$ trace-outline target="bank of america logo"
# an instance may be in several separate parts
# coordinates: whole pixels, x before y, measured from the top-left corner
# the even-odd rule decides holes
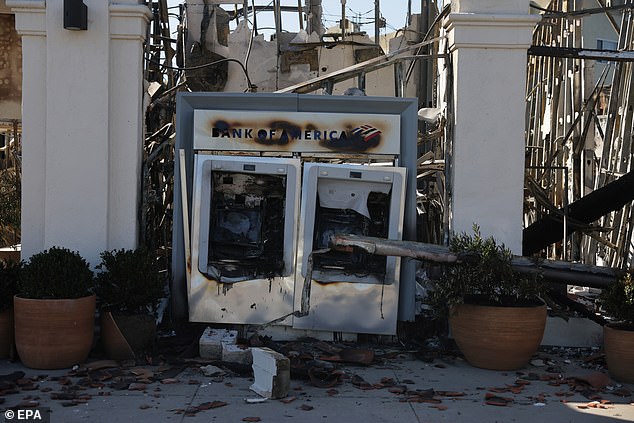
[[[365,142],[367,142],[381,135],[381,131],[374,127],[370,125],[362,125],[352,130],[352,134],[358,135],[358,136],[362,137]]]

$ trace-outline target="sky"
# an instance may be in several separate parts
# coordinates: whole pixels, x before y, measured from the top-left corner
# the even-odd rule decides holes
[[[387,27],[381,30],[381,33],[389,33],[405,26],[408,6],[408,0],[380,0],[381,15],[386,19]],[[374,0],[346,0],[346,17],[352,21],[357,20],[365,24],[360,28],[372,37],[374,33]],[[341,0],[322,0],[323,16],[325,27],[335,26],[341,16]],[[296,32],[299,28],[298,20],[295,14],[284,13],[282,17],[282,25],[285,30]],[[274,27],[272,12],[260,12],[257,17],[259,27]],[[420,0],[411,0],[412,14],[420,12]],[[282,0],[281,5],[286,6],[297,6],[297,0]],[[168,0],[169,6],[174,6],[184,2],[183,0]],[[272,4],[270,0],[256,0],[256,5],[263,5]],[[192,0],[188,3],[196,1],[202,3],[203,0]],[[305,0],[301,3],[305,5]]]

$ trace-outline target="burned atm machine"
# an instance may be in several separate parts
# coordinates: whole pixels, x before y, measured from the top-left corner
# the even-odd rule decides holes
[[[374,256],[357,250],[328,250],[330,237],[338,233],[365,235],[390,239],[413,239],[415,232],[415,203],[417,104],[411,99],[276,94],[180,93],[177,99],[177,151],[182,157],[176,167],[173,249],[173,306],[176,313],[186,314],[189,320],[196,322],[262,325],[270,322],[291,329],[357,333],[395,334],[397,319],[414,320],[414,264],[395,257]]]

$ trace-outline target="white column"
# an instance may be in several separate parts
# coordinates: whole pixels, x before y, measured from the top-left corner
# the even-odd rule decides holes
[[[102,0],[84,1],[88,8],[88,31],[72,31],[63,28],[63,0],[47,0],[47,58],[46,99],[47,107],[45,221],[44,238],[46,247],[57,245],[80,251],[86,259],[94,263],[100,252],[107,248],[108,178],[108,95],[109,44],[108,23],[108,4]]]
[[[151,11],[138,0],[83,0],[88,9],[88,30],[72,31],[63,28],[63,0],[8,0],[16,15],[16,25],[23,38],[23,120],[24,144],[22,237],[23,259],[41,250],[55,245],[77,250],[91,263],[96,264],[103,249],[134,248],[137,242],[139,189],[142,136],[142,47]],[[30,29],[37,22],[37,30]]]
[[[7,0],[7,6],[12,7],[16,18],[16,29],[22,37],[22,81],[22,101],[22,199],[21,218],[22,258],[27,258],[44,248],[44,231],[46,176],[46,67],[47,62],[46,35],[46,5],[44,0]]]
[[[472,223],[478,223],[484,235],[491,235],[517,254],[521,253],[522,233],[524,161],[525,91],[527,48],[531,45],[533,28],[540,17],[528,14],[529,0],[509,0],[502,2],[491,0],[453,0],[451,12],[444,21],[453,67],[453,82],[454,109],[452,115],[454,128],[451,185],[452,205],[451,228],[454,232],[471,231]]]
[[[118,0],[116,4],[110,4],[110,35],[109,138],[109,171],[108,249],[136,247],[139,233],[138,210],[140,202],[140,191],[144,112],[142,108],[143,94],[143,44],[151,14],[149,9],[135,0]]]

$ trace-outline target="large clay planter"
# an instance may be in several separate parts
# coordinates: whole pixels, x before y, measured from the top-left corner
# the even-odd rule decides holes
[[[56,369],[67,368],[82,362],[87,358],[92,346],[94,331],[94,321],[96,305],[96,299],[95,294],[84,298],[55,300],[49,299],[30,299],[14,296],[15,338],[17,352],[23,364],[28,367],[38,369]]]
[[[461,304],[452,308],[449,321],[452,334],[459,348],[469,363],[476,367],[495,370],[512,370],[524,367],[538,348],[543,336],[547,314],[545,305],[530,307],[504,307]]]
[[[622,329],[616,326],[604,325],[604,345],[608,370],[611,376],[615,379],[621,382],[634,383],[634,330],[630,330]]]
[[[14,343],[14,316],[13,309],[9,309],[4,311],[0,313],[0,359],[10,358],[12,347]]]

